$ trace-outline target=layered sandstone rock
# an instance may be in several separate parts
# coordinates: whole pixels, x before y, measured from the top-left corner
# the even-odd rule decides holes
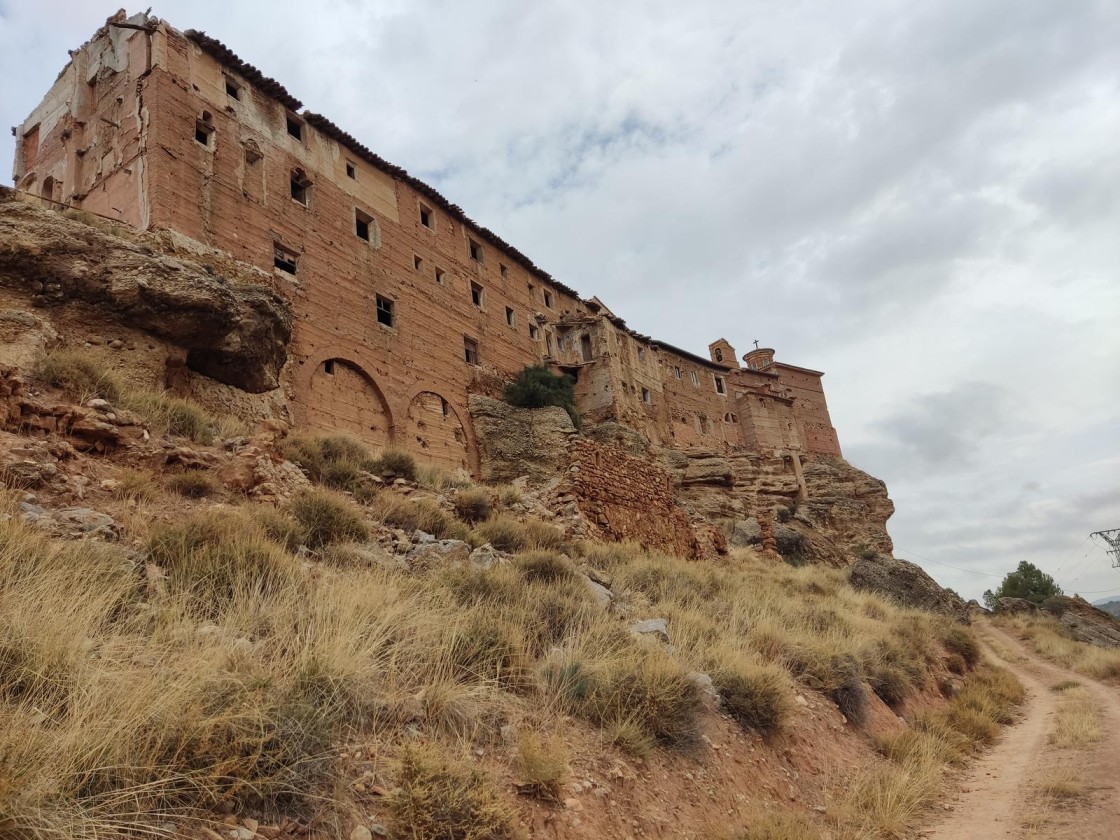
[[[1042,609],[1058,618],[1063,627],[1078,641],[1102,647],[1120,647],[1120,620],[1079,598],[1066,596],[1055,596],[1043,602]]]
[[[0,250],[0,287],[24,296],[35,306],[50,310],[73,302],[183,348],[189,368],[216,380],[256,394],[276,387],[287,355],[292,326],[289,307],[267,284],[267,275],[226,259],[221,274],[210,264],[172,256],[153,247],[162,245],[158,236],[138,235],[135,242],[13,199],[9,191],[0,191],[0,240],[7,246]],[[8,328],[24,327],[20,346],[46,344],[51,333],[21,321]],[[44,337],[26,339],[30,331]]]

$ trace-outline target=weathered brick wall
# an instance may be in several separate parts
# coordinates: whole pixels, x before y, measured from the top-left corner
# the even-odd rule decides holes
[[[695,531],[689,517],[676,502],[671,476],[659,465],[649,460],[632,456],[613,446],[578,438],[572,441],[568,477],[562,489],[574,497],[583,515],[602,536],[614,541],[633,540],[646,547],[693,559],[703,556],[704,548]]]
[[[466,407],[468,392],[497,393],[499,381],[544,358],[575,372],[579,404],[592,420],[615,419],[640,430],[658,446],[787,449],[839,453],[818,378],[803,370],[783,368],[781,384],[773,374],[723,370],[631,333],[596,301],[586,303],[435,201],[398,170],[369,160],[322,123],[288,112],[296,103],[235,62],[219,60],[183,34],[162,24],[151,33],[109,27],[83,48],[22,131],[16,173],[37,184],[51,171],[67,183],[60,193],[77,205],[139,225],[175,230],[271,272],[296,313],[287,383],[297,424],[350,430],[376,446],[397,445],[444,466],[477,468],[477,449]],[[277,245],[296,259],[295,275],[273,269]],[[295,171],[309,182],[306,203],[293,199],[290,184]],[[465,340],[477,342],[481,365],[466,362]],[[378,298],[392,307],[392,324],[378,323]],[[370,221],[369,241],[357,236],[356,217]],[[792,407],[771,385],[788,385],[795,399]],[[289,116],[301,123],[301,138],[288,133]],[[715,375],[724,376],[724,395],[715,390]],[[472,285],[481,288],[481,301],[472,298]]]

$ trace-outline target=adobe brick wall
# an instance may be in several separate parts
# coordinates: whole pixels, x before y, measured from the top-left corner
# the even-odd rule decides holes
[[[464,220],[458,208],[442,206],[405,175],[287,109],[297,104],[268,79],[227,55],[220,61],[183,33],[141,15],[128,20],[152,25],[151,33],[108,26],[86,44],[22,128],[15,170],[18,181],[32,188],[52,174],[59,199],[143,227],[172,229],[270,272],[295,313],[291,360],[285,376],[295,422],[312,428],[349,430],[376,446],[398,445],[442,466],[478,469],[478,450],[465,404],[471,391],[497,392],[497,384],[528,365],[548,361],[577,375],[577,405],[590,420],[616,420],[640,430],[658,446],[795,450],[839,454],[818,374],[774,364],[768,373],[737,369],[732,346],[722,339],[711,346],[727,352],[721,365],[635,334],[596,301],[585,301]],[[273,269],[276,245],[297,258],[295,275]],[[290,184],[296,170],[310,182],[306,204],[292,199]],[[378,297],[393,307],[393,325],[378,323]],[[464,340],[478,342],[480,365],[467,363]],[[356,213],[370,220],[370,241],[357,237]],[[287,119],[295,115],[302,126],[299,140],[288,133]],[[482,288],[481,306],[472,301],[472,283]],[[195,140],[199,123],[206,128],[207,143]],[[724,395],[715,391],[715,375],[724,377]],[[227,93],[227,79],[238,87],[236,98]]]
[[[650,460],[629,455],[614,446],[602,444],[582,438],[574,438],[570,446],[570,466],[562,491],[574,497],[582,514],[600,536],[615,541],[633,540],[646,547],[693,559],[704,557],[704,547],[694,530],[690,518],[677,503],[671,478],[668,472]]]

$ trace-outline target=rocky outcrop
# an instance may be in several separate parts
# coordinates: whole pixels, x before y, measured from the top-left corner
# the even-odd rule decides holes
[[[804,461],[801,468],[805,491],[804,496],[798,503],[798,514],[853,557],[872,551],[889,556],[893,551],[893,545],[885,525],[894,511],[885,483],[835,457]]]
[[[44,355],[59,344],[59,335],[52,325],[33,313],[18,309],[0,309],[0,365],[8,366],[28,370]]]
[[[157,250],[163,244],[158,236],[139,234],[127,239],[13,199],[9,191],[0,195],[0,272],[0,286],[27,297],[33,306],[49,309],[72,303],[87,307],[183,348],[189,368],[221,382],[256,394],[278,387],[292,326],[290,310],[280,295],[269,287],[267,274],[226,259],[221,274],[210,265]]]
[[[907,561],[888,556],[860,557],[852,566],[850,581],[853,587],[886,596],[901,605],[946,615],[965,624],[970,623],[969,612],[966,604],[960,597],[940,586],[920,567]]]
[[[1055,596],[1043,602],[1042,609],[1055,616],[1072,637],[1081,642],[1103,647],[1120,647],[1120,620],[1079,598],[1066,596]]]
[[[1011,597],[1004,597],[998,599],[999,612],[1009,614],[1033,614],[1038,612],[1039,608],[1037,604],[1026,599]]]
[[[505,483],[522,476],[541,482],[554,478],[567,467],[569,439],[576,431],[565,409],[554,407],[534,409],[518,408],[480,394],[470,394],[468,405],[479,449],[481,478],[486,482]]]

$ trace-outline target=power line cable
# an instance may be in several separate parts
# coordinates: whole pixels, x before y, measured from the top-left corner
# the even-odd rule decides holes
[[[923,561],[950,568],[963,572],[989,577],[1001,578],[1005,577],[1005,574],[999,574],[969,569],[945,563],[928,558],[909,550],[902,548],[898,548],[897,550],[914,556]]]

